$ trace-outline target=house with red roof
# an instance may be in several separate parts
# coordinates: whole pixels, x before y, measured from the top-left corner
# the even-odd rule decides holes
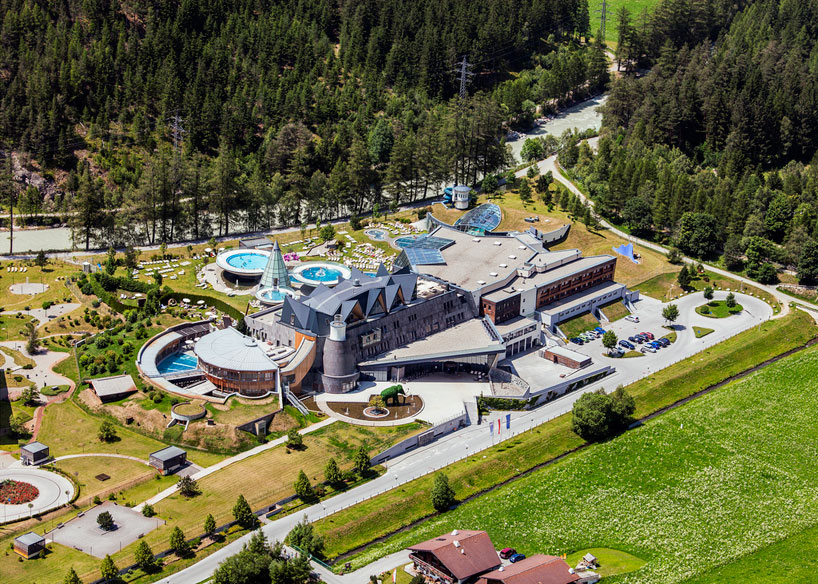
[[[476,584],[571,584],[582,581],[581,576],[571,569],[564,559],[554,556],[538,554],[505,566],[503,566],[480,577]]]
[[[431,581],[443,584],[467,584],[474,581],[481,575],[496,569],[501,565],[501,561],[486,531],[464,530],[456,530],[448,534],[431,539],[408,548],[416,571]]]

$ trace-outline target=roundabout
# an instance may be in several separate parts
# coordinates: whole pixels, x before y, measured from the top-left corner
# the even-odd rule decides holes
[[[3,523],[15,521],[37,515],[69,503],[75,491],[74,486],[68,479],[59,474],[41,469],[29,468],[11,468],[0,471],[0,483],[7,481],[13,481],[19,485],[26,485],[22,490],[18,489],[14,491],[26,496],[17,500],[27,499],[29,501],[16,504],[7,504],[0,502],[0,511]]]

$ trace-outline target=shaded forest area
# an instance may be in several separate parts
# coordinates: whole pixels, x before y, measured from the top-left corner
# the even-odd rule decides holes
[[[648,64],[653,68],[643,77],[629,76],[615,83],[604,111],[604,134],[596,154],[583,147],[563,154],[561,160],[591,193],[601,212],[637,235],[675,244],[686,254],[711,259],[721,256],[724,265],[766,283],[776,282],[780,268],[795,268],[802,283],[814,283],[818,275],[818,158],[818,1],[758,0],[728,15],[729,28],[715,35],[709,24],[713,3],[689,1],[686,22],[693,25],[686,36],[663,23],[681,2],[662,2],[643,32],[624,15],[618,21],[623,24],[619,52],[625,68]]]
[[[602,89],[607,80],[601,46],[583,44],[590,31],[587,0],[489,0],[478,3],[461,0],[180,0],[176,1],[112,0],[0,0],[0,137],[4,150],[22,154],[23,163],[60,184],[60,192],[47,202],[36,189],[23,191],[7,178],[13,171],[7,157],[2,188],[5,205],[25,203],[25,209],[68,211],[77,242],[85,246],[166,242],[366,212],[376,204],[383,208],[427,196],[445,182],[475,182],[483,175],[509,164],[503,138],[505,125],[524,123],[538,106],[552,107]],[[465,54],[471,64],[467,99],[458,99],[457,64]],[[528,68],[533,72],[520,82],[514,72]]]

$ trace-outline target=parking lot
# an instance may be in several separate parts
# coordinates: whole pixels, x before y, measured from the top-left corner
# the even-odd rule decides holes
[[[603,381],[605,387],[611,389],[611,377],[617,385],[629,383],[637,379],[688,357],[769,319],[773,313],[771,307],[763,300],[735,292],[737,302],[745,309],[739,314],[720,319],[706,317],[696,313],[694,309],[706,302],[701,293],[695,293],[673,301],[679,308],[679,316],[673,326],[678,338],[668,347],[637,357],[622,358],[608,355],[600,337],[581,346],[569,342],[570,348],[590,356],[597,363],[610,364],[618,370],[614,375]],[[671,332],[663,327],[665,321],[662,316],[663,302],[647,297],[643,297],[634,304],[640,323],[635,323],[622,319],[609,323],[600,323],[602,328],[615,331],[618,339],[624,339],[642,332],[651,332],[657,339]],[[713,332],[699,339],[695,338],[693,327],[713,328]],[[721,291],[715,293],[714,299],[719,300],[726,298],[727,292]],[[637,351],[644,345],[636,344]]]
[[[48,540],[67,546],[100,558],[119,551],[142,536],[162,525],[164,521],[156,517],[149,518],[127,507],[110,502],[106,502],[97,506],[69,521],[45,535]],[[110,512],[114,519],[115,529],[108,531],[102,530],[97,523],[97,516],[104,511]]]

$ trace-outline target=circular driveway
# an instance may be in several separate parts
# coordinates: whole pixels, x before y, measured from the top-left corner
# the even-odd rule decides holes
[[[30,510],[28,504],[12,505],[0,504],[0,521],[7,522],[29,517],[58,507],[67,504],[71,499],[74,493],[74,486],[68,479],[56,473],[36,468],[16,468],[0,470],[0,482],[10,479],[29,483],[39,490],[39,496],[31,502],[33,506]]]

